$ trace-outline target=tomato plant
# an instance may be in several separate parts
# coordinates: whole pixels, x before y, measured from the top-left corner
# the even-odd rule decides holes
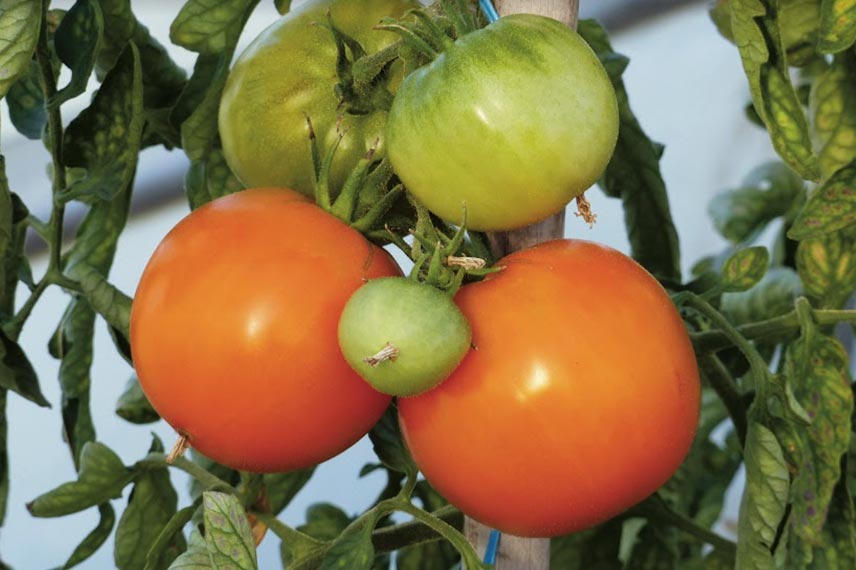
[[[420,470],[445,498],[482,523],[521,536],[554,536],[586,528],[611,517],[638,502],[660,487],[680,465],[692,442],[698,418],[700,389],[697,366],[683,322],[660,284],[632,260],[614,250],[584,241],[554,241],[509,255],[497,263],[505,269],[461,290],[455,298],[472,327],[474,348],[447,380],[425,395],[398,400],[404,437]]]
[[[446,378],[469,350],[471,333],[468,323],[449,295],[430,285],[403,278],[380,278],[365,284],[349,299],[340,318],[338,333],[340,346],[346,359],[353,368],[377,390],[395,396],[410,396],[429,390]]]
[[[335,90],[337,50],[330,31],[325,28],[328,9],[333,24],[357,41],[369,52],[374,52],[394,41],[395,37],[387,32],[372,29],[386,16],[398,16],[417,5],[413,0],[309,0],[267,28],[240,56],[230,73],[221,101],[219,113],[219,130],[226,160],[239,179],[247,186],[278,186],[292,188],[310,196],[313,188],[313,170],[310,158],[308,116],[317,135],[326,145],[333,145],[339,129],[347,129],[348,136],[341,141],[331,173],[334,185],[340,186],[350,169],[373,147],[383,152],[383,127],[387,116],[385,108],[361,110],[359,114],[346,113]]]
[[[847,569],[856,568],[856,543],[852,310],[856,281],[856,147],[856,20],[848,2],[833,0],[716,0],[710,15],[747,76],[747,114],[781,158],[752,168],[740,183],[714,197],[708,211],[720,238],[700,260],[682,254],[659,158],[680,162],[673,142],[649,139],[622,78],[630,60],[613,50],[605,29],[591,19],[578,22],[579,37],[542,18],[516,16],[485,27],[489,0],[437,0],[423,11],[388,20],[415,4],[390,0],[306,0],[248,51],[258,84],[241,62],[228,80],[241,31],[260,1],[187,0],[178,6],[168,39],[197,56],[192,71],[179,65],[127,1],[75,0],[59,10],[48,1],[0,0],[0,97],[5,102],[2,152],[27,148],[39,173],[47,150],[51,186],[23,183],[0,165],[0,567],[241,568],[488,570],[479,520],[522,535],[549,535],[552,570]],[[397,376],[421,383],[427,365],[445,373],[458,361],[427,341],[456,339],[465,356],[444,382],[428,392],[392,401],[359,378],[340,353],[337,325],[351,294],[399,270],[377,245],[401,248],[414,261],[413,280],[451,292],[471,327],[471,346],[446,295],[414,302],[405,310],[352,318],[343,344],[358,357],[388,337],[439,314],[426,340],[410,330],[401,344],[432,352]],[[591,243],[557,241],[502,257],[559,224],[486,234],[472,229],[510,226],[548,214],[574,194],[545,174],[598,175],[616,142],[597,186],[609,197],[621,199],[631,258]],[[132,248],[150,220],[131,209],[134,193],[147,187],[141,151],[155,146],[185,153],[190,165],[183,182],[190,213],[159,247],[133,299],[118,288],[145,263]],[[379,494],[359,498],[353,472],[326,468],[356,500],[343,508],[319,497],[300,520],[292,502],[322,462],[367,431],[375,453],[358,472]],[[160,422],[159,412],[204,453],[169,454],[156,434],[147,450],[124,443],[144,431],[102,415],[122,373],[130,376],[115,405],[118,418],[136,424]],[[61,543],[48,525],[20,517],[61,517],[86,511],[98,519],[84,534],[77,518],[65,520],[79,546]],[[59,433],[76,475],[63,482],[60,457],[28,420]],[[283,167],[297,189],[240,189],[257,174],[280,174]],[[734,165],[731,155],[687,157],[688,168]],[[546,544],[504,534],[499,546],[532,553]],[[555,133],[589,131],[581,155]],[[593,74],[574,86],[552,84],[581,67]],[[590,111],[555,110],[585,91]],[[540,54],[553,72],[541,76],[526,56]],[[558,7],[562,2],[497,2],[497,6]],[[525,200],[502,184],[526,176]],[[549,56],[564,46],[576,51],[557,68]],[[381,118],[395,102],[412,115],[393,109],[386,140]],[[104,359],[110,340],[128,365]],[[302,110],[313,116],[317,137],[308,139]],[[495,143],[517,141],[522,162]],[[735,93],[717,93],[704,102],[719,106]],[[189,490],[174,485],[176,470],[191,479]],[[668,104],[661,118],[687,125]],[[510,93],[494,81],[517,77]],[[490,123],[472,129],[478,109]],[[12,126],[25,137],[6,145]],[[410,293],[391,287],[396,301]],[[111,338],[94,334],[105,323]],[[274,0],[282,14],[292,3]],[[79,97],[97,81],[93,97]]]
[[[424,67],[407,76],[394,100],[387,127],[390,160],[404,183],[429,209],[447,220],[457,221],[463,203],[467,206],[470,229],[489,231],[506,230],[537,222],[557,212],[592,185],[601,176],[613,152],[618,132],[618,115],[614,89],[597,56],[575,32],[553,19],[529,15],[512,15],[458,39]]]
[[[131,349],[141,386],[155,409],[200,452],[228,466],[251,471],[287,471],[319,463],[347,448],[368,431],[386,408],[389,398],[371,389],[350,369],[337,350],[336,331],[340,312],[351,294],[369,278],[397,274],[397,267],[386,253],[294,191],[276,189],[252,189],[221,198],[192,212],[165,237],[146,267],[137,290],[131,316]],[[210,411],[232,409],[228,419],[229,429],[223,429],[224,420]]]

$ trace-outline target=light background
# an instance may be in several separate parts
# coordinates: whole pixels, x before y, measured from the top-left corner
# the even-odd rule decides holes
[[[721,39],[708,19],[705,4],[694,3],[612,35],[615,48],[632,59],[624,77],[634,110],[650,136],[666,145],[662,166],[682,246],[682,264],[686,271],[698,257],[720,251],[725,243],[717,237],[706,213],[706,204],[715,193],[736,185],[751,167],[773,155],[766,134],[741,118],[748,93],[736,49]],[[62,440],[57,377],[58,363],[47,354],[46,345],[68,300],[54,288],[43,297],[20,338],[41,379],[42,388],[54,409],[40,409],[11,393],[8,406],[11,489],[7,518],[0,532],[1,559],[19,570],[60,567],[75,546],[98,523],[96,510],[57,519],[34,519],[26,512],[25,503],[41,493],[75,477],[69,454]],[[92,408],[99,439],[119,453],[128,465],[145,455],[154,431],[170,446],[175,436],[163,422],[141,427],[126,423],[113,414],[114,404],[132,371],[115,353],[103,323],[99,320],[92,371]],[[359,468],[374,457],[365,439],[342,455],[320,466],[314,478],[281,516],[288,524],[300,524],[307,505],[320,501],[334,502],[353,514],[366,507],[384,483],[378,474],[357,480]],[[174,199],[132,218],[121,240],[110,280],[131,295],[145,263],[162,236],[188,211],[184,201]],[[10,184],[36,214],[46,215],[49,205],[48,155],[39,143],[25,140],[14,132],[3,105],[1,151],[6,155]],[[143,152],[137,184],[142,198],[151,201],[153,196],[176,194],[187,165],[183,155],[158,148]],[[589,195],[599,221],[593,230],[569,214],[566,235],[599,241],[627,251],[620,203],[594,189]],[[164,45],[169,45],[167,32],[180,3],[136,1],[134,11]],[[244,31],[244,44],[276,17],[272,2],[262,2]],[[259,550],[260,568],[279,568],[278,539],[269,536]],[[81,568],[112,569],[112,540]],[[85,94],[63,108],[66,122],[88,103],[89,96]],[[180,492],[180,507],[189,503],[184,475],[173,471],[173,480]],[[193,54],[172,46],[173,57],[188,70],[192,67]],[[121,500],[113,501],[118,514],[126,502],[130,485]],[[583,14],[590,13],[595,0],[582,0]],[[33,268],[38,275],[45,265],[37,259]],[[53,6],[68,7],[72,2],[53,2]]]

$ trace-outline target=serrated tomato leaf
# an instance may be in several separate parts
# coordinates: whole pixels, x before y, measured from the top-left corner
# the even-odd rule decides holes
[[[185,538],[181,531],[186,524],[190,522],[199,508],[196,504],[177,510],[162,528],[146,554],[146,563],[143,570],[159,570],[164,567],[163,561],[172,558],[180,558],[181,552],[184,548]],[[203,542],[202,548],[207,552]]]
[[[235,45],[247,18],[259,0],[189,0],[184,5],[170,27],[170,39],[176,44],[195,52],[207,55],[220,53]]]
[[[77,280],[81,288],[81,293],[95,311],[104,318],[108,325],[121,332],[125,338],[129,338],[129,332],[130,314],[132,299],[107,281],[104,275],[88,264],[81,262],[76,265],[70,273],[73,278]]]
[[[578,31],[595,52],[609,73],[617,95],[619,110],[619,133],[616,149],[599,184],[608,196],[622,199],[625,217],[625,224],[631,246],[632,256],[655,276],[673,282],[680,282],[680,256],[678,236],[672,219],[668,198],[659,163],[663,147],[648,138],[633,113],[621,76],[628,60],[614,52],[604,29],[595,20],[581,20]]]
[[[214,570],[254,570],[258,569],[253,535],[244,509],[237,497],[223,493],[207,491],[203,493],[203,516],[205,523],[205,540]]]
[[[798,173],[806,179],[817,180],[821,175],[811,144],[806,116],[789,77],[785,50],[781,43],[781,36],[775,16],[775,9],[770,0],[730,0],[731,16],[731,30],[740,53],[755,109],[769,131],[773,145],[780,156]]]
[[[212,563],[210,554],[205,540],[199,532],[194,530],[191,534],[189,541],[187,550],[172,562],[167,570],[212,570],[215,568]]]
[[[282,511],[305,485],[310,479],[315,471],[315,467],[311,467],[287,473],[273,473],[264,475],[264,483],[269,504],[270,512],[275,515]]]
[[[791,525],[793,532],[809,544],[819,543],[834,489],[841,475],[840,465],[842,457],[849,449],[851,432],[850,421],[853,408],[853,394],[851,390],[847,354],[837,340],[821,333],[813,323],[804,323],[801,337],[787,348],[785,359],[785,370],[795,398],[802,403],[811,420],[811,424],[798,432],[803,442],[802,460],[791,486],[791,500],[792,504]]]
[[[797,249],[796,264],[807,295],[816,306],[824,308],[841,308],[851,296],[856,286],[856,231],[839,231],[818,237],[801,241]]]
[[[813,129],[812,134],[818,153],[819,166],[824,177],[828,177],[852,161],[856,158],[856,55],[851,50],[836,55],[831,64],[812,82],[809,100],[809,106]]]
[[[113,530],[115,523],[115,511],[109,503],[104,503],[98,506],[100,518],[96,526],[83,540],[75,549],[63,567],[64,570],[76,566],[89,558],[106,542]]]
[[[370,511],[353,522],[337,537],[324,557],[319,570],[370,570],[374,564],[375,558],[375,550],[371,539],[373,531],[380,517],[380,513],[376,511]]]
[[[0,388],[14,392],[26,399],[42,407],[50,407],[50,404],[43,395],[35,371],[26,354],[16,342],[12,340],[0,329]]]
[[[63,201],[78,199],[93,202],[98,200],[109,201],[123,191],[131,182],[135,173],[143,130],[143,100],[139,53],[135,45],[131,43],[108,74],[89,107],[79,114],[71,123],[65,132],[63,146],[66,166],[86,168],[86,176],[70,185],[60,196]]]
[[[780,443],[772,431],[758,422],[751,422],[748,431],[745,446],[746,483],[740,507],[736,567],[757,570],[775,570],[773,550],[779,526],[785,515],[789,491],[790,478]]]
[[[25,71],[9,89],[6,98],[10,119],[14,127],[23,135],[31,140],[39,140],[42,136],[43,131],[47,121],[47,112],[45,106],[44,98],[40,83],[40,67],[35,61],[31,61]]]
[[[48,108],[57,107],[84,92],[94,68],[103,33],[104,23],[100,7],[96,0],[78,0],[66,14],[55,34],[54,39],[55,50],[59,58],[72,72],[70,82],[53,96],[48,102]]]
[[[117,401],[115,411],[118,416],[131,423],[140,424],[146,424],[154,422],[161,418],[153,408],[141,388],[137,376],[132,376],[128,381],[123,392]]]
[[[137,477],[127,505],[121,516],[116,533],[114,549],[114,561],[118,570],[141,570],[145,568],[148,554],[163,530],[176,513],[178,497],[171,483],[167,468],[147,469]],[[167,567],[181,550],[184,544],[178,544],[175,548],[162,550],[157,568]]]
[[[788,236],[796,240],[800,240],[815,237],[842,229],[856,222],[856,159],[838,170],[812,193],[789,231]]]
[[[711,201],[708,206],[708,211],[715,226],[721,235],[733,243],[738,244],[750,241],[762,231],[770,221],[786,214],[792,205],[804,192],[803,180],[782,162],[768,162],[754,169],[746,178],[740,188],[718,194]]]
[[[748,290],[760,281],[765,274],[769,265],[769,253],[764,246],[754,246],[739,250],[730,256],[724,263],[720,273],[722,287],[725,292],[735,292]]]
[[[385,413],[369,433],[376,455],[386,467],[409,476],[415,476],[418,470],[403,439],[399,424],[397,407],[393,404],[387,408]]]
[[[9,89],[22,74],[26,73],[38,40],[42,11],[42,3],[31,0],[0,0],[0,100],[4,97]]]
[[[856,40],[856,2],[852,0],[821,0],[821,19],[820,30],[816,48],[822,53],[834,53],[842,51],[853,45]]]
[[[28,503],[27,508],[34,517],[57,517],[77,512],[106,502],[120,496],[125,486],[135,479],[136,473],[125,467],[118,455],[100,442],[87,442],[83,447],[80,457],[80,468],[77,480],[63,484]]]

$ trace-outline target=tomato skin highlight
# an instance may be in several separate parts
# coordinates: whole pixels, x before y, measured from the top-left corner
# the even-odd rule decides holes
[[[339,315],[349,296],[368,279],[401,274],[389,254],[365,240],[360,234],[292,190],[254,188],[221,198],[196,209],[172,229],[153,254],[140,280],[131,314],[131,349],[141,386],[155,409],[176,431],[189,435],[191,445],[209,458],[237,469],[261,472],[282,472],[317,464],[343,451],[363,436],[383,413],[391,398],[373,390],[351,370],[338,351],[336,332]]]
[[[618,110],[615,92],[601,62],[581,37],[562,23],[540,16],[514,13],[461,38],[429,64],[407,75],[395,97],[386,128],[389,159],[409,191],[441,218],[454,222],[459,219],[462,203],[466,203],[469,229],[484,231],[508,230],[537,222],[564,208],[573,198],[586,190],[601,176],[613,152],[618,136]]]
[[[461,289],[455,299],[472,326],[474,349],[438,388],[419,396],[398,400],[402,432],[416,462],[428,480],[441,494],[471,517],[491,527],[520,536],[555,536],[588,528],[622,512],[654,492],[675,472],[688,452],[696,430],[700,404],[700,383],[692,346],[680,316],[660,284],[633,260],[610,248],[584,241],[557,240],[511,254],[496,264],[506,269]]]
[[[311,121],[322,149],[330,148],[337,139],[339,118],[343,117],[341,127],[347,131],[334,157],[331,175],[332,188],[339,188],[352,168],[377,144],[377,157],[384,153],[383,130],[388,113],[381,111],[360,115],[344,113],[335,94],[337,49],[331,32],[324,27],[327,23],[326,11],[330,8],[334,24],[344,32],[358,40],[370,54],[396,41],[395,33],[371,29],[387,16],[400,16],[419,4],[410,0],[307,0],[264,30],[239,57],[229,75],[222,97],[219,112],[219,128],[225,157],[233,172],[248,187],[274,186],[289,187],[311,197],[314,189],[307,116]]]

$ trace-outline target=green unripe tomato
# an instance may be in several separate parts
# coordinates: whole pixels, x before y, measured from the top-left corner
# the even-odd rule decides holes
[[[608,76],[594,52],[578,34],[560,22],[541,16],[518,14],[506,16],[482,29],[462,37],[430,63],[407,76],[395,97],[386,126],[388,155],[393,167],[410,192],[438,216],[451,221],[458,221],[463,203],[467,204],[468,228],[483,231],[507,230],[527,225],[555,214],[598,180],[612,155],[618,135],[618,110],[615,92]]]
[[[311,156],[307,116],[311,118],[321,149],[329,149],[337,139],[340,127],[349,134],[341,141],[331,167],[331,185],[338,190],[359,160],[373,147],[379,157],[384,154],[383,129],[387,113],[382,110],[356,115],[344,111],[334,89],[339,80],[336,73],[337,48],[331,32],[324,27],[329,9],[334,23],[340,30],[358,41],[371,54],[396,41],[395,34],[373,28],[385,17],[399,17],[419,4],[413,0],[306,0],[268,27],[248,46],[235,63],[224,89],[219,109],[219,130],[225,158],[230,168],[247,187],[287,187],[312,197],[314,186],[314,171]]]
[[[442,382],[458,365],[470,348],[471,332],[469,324],[450,296],[432,286],[399,277],[375,279],[365,284],[353,294],[347,303],[340,318],[338,333],[340,347],[346,360],[356,372],[380,392],[396,396],[411,396],[427,391]]]

